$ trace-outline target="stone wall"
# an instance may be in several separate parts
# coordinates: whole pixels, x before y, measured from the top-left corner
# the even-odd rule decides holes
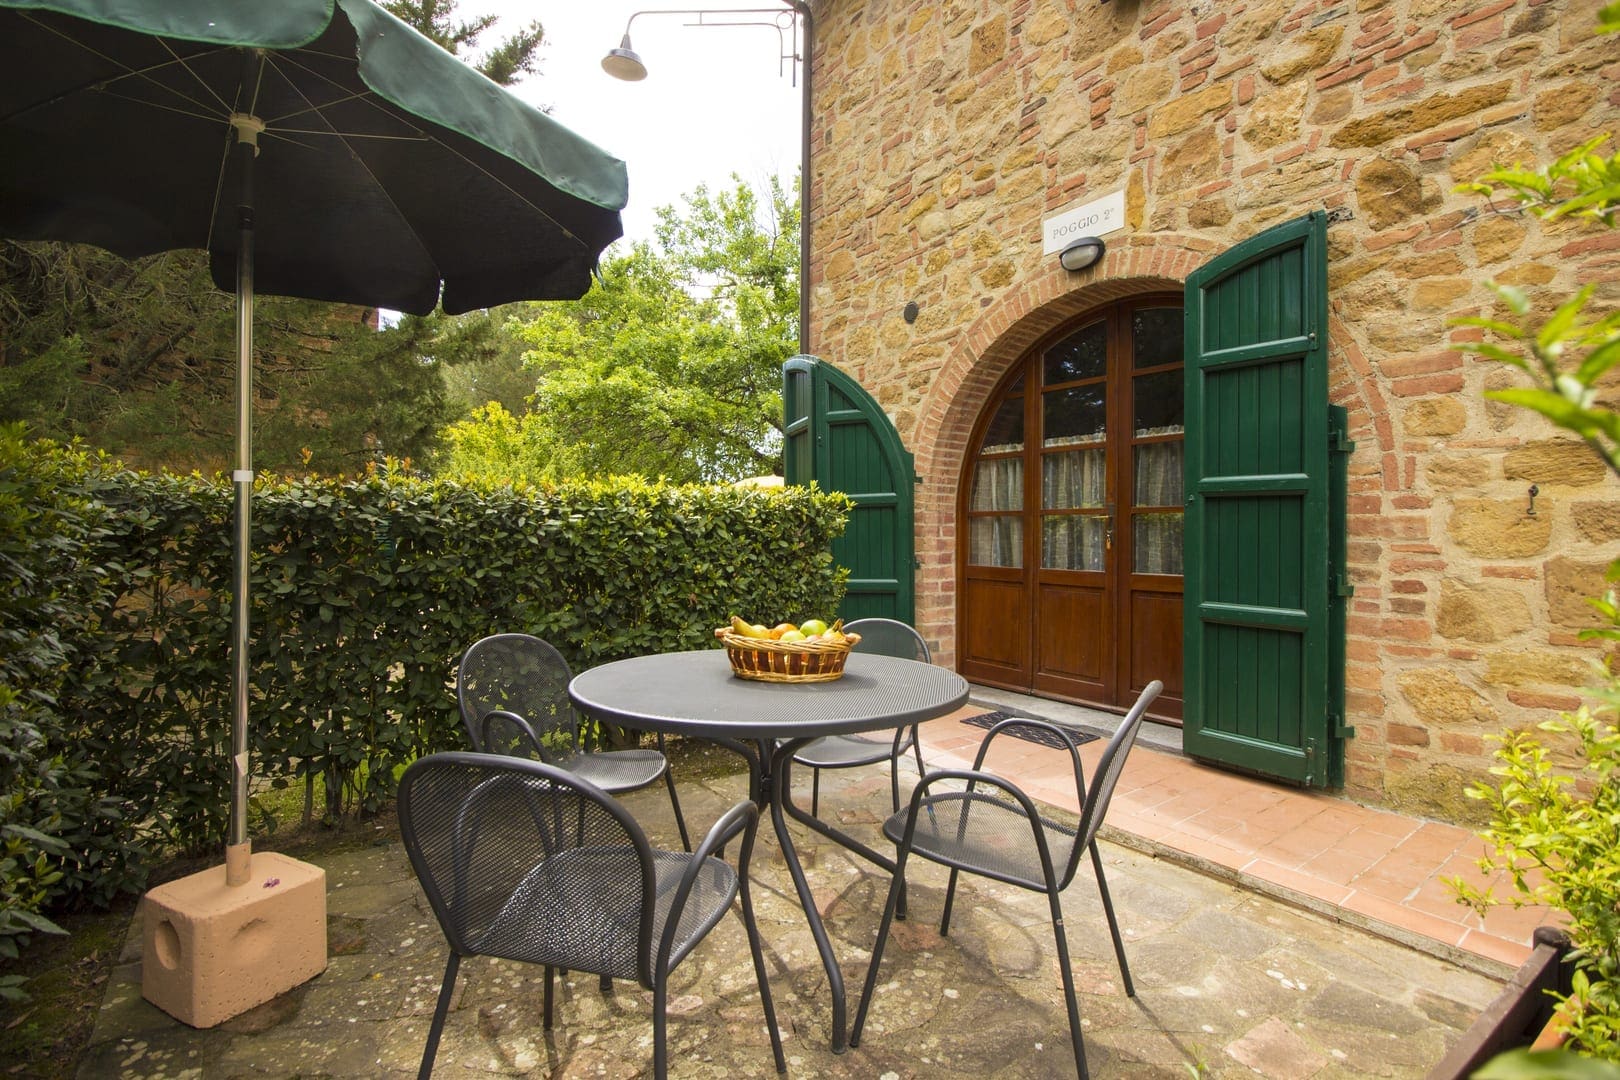
[[[1593,618],[1581,599],[1601,591],[1603,566],[1620,554],[1620,488],[1583,448],[1531,415],[1483,399],[1484,390],[1513,384],[1513,372],[1457,349],[1475,334],[1447,321],[1492,310],[1487,278],[1564,293],[1596,280],[1602,305],[1620,300],[1620,235],[1575,222],[1546,227],[1451,190],[1496,164],[1552,157],[1620,118],[1620,37],[1591,33],[1600,0],[1322,0],[1318,2],[1179,0],[819,0],[812,186],[815,205],[811,351],[849,370],[883,402],[918,463],[919,623],[946,663],[954,660],[957,490],[970,431],[996,381],[1029,345],[1067,319],[1114,298],[1179,284],[1214,253],[1281,221],[1324,207],[1349,216],[1330,226],[1331,394],[1352,416],[1349,558],[1356,590],[1349,621],[1347,795],[1449,818],[1467,817],[1459,782],[1486,768],[1491,731],[1541,721],[1576,703],[1596,651],[1576,636]],[[1116,190],[1125,192],[1128,221],[1097,268],[1071,275],[1041,253],[1041,219]],[[900,314],[909,300],[921,308],[911,325]]]

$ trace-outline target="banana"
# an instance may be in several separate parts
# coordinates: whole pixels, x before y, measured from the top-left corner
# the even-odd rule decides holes
[[[752,625],[743,620],[738,616],[732,615],[730,620],[732,632],[740,636],[755,638],[766,636],[761,633]]]

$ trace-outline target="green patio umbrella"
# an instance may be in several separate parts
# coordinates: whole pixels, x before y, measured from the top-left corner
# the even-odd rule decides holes
[[[231,821],[226,863],[233,885],[246,880],[248,563],[250,527],[252,299],[256,292],[427,313],[440,303],[449,314],[521,299],[575,298],[585,293],[601,250],[619,236],[628,183],[623,164],[472,70],[368,0],[0,0],[0,237],[91,243],[130,258],[182,247],[208,250],[214,283],[237,294],[238,368]]]

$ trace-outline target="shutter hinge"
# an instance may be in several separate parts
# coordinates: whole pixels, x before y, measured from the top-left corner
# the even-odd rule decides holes
[[[1331,452],[1349,453],[1353,451],[1356,445],[1355,441],[1348,438],[1346,432],[1336,427],[1330,427],[1328,444]]]
[[[1354,737],[1357,729],[1352,725],[1347,725],[1342,714],[1329,712],[1328,717],[1330,732],[1334,737],[1342,739]]]
[[[1348,575],[1341,571],[1331,572],[1332,584],[1334,595],[1341,597],[1350,597],[1354,595],[1354,586],[1349,580]]]

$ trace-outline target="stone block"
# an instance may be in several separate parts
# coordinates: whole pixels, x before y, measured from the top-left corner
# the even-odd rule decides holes
[[[1289,83],[1302,74],[1325,66],[1333,57],[1343,37],[1344,27],[1338,24],[1328,24],[1303,32],[1282,54],[1264,64],[1260,70],[1268,81],[1279,85]]]
[[[1572,516],[1577,529],[1583,538],[1594,543],[1605,543],[1620,539],[1620,504],[1612,502],[1580,502],[1572,506]]]
[[[999,15],[974,28],[971,37],[968,68],[969,75],[976,75],[990,67],[1005,57],[1007,45],[1007,21],[1005,15]]]
[[[1397,679],[1397,684],[1417,717],[1426,723],[1460,725],[1495,725],[1498,713],[1488,700],[1464,684],[1452,670],[1444,668],[1423,668],[1402,672]]]
[[[1531,443],[1509,451],[1503,458],[1503,474],[1506,479],[1518,479],[1541,485],[1585,486],[1602,482],[1607,474],[1604,464],[1584,443],[1571,439],[1554,439]]]
[[[154,888],[144,897],[142,994],[149,1002],[190,1026],[206,1029],[266,1002],[322,972],[326,966],[326,876],[322,868],[275,853],[253,853],[247,885],[228,887],[223,864]]]
[[[1531,628],[1532,616],[1528,603],[1520,592],[1510,587],[1481,584],[1471,584],[1448,579],[1443,584],[1436,629],[1441,636],[1479,642],[1498,641]]]
[[[1487,668],[1484,677],[1485,681],[1494,685],[1518,687],[1529,685],[1546,684],[1580,687],[1595,683],[1597,676],[1593,669],[1591,658],[1576,654],[1541,651],[1515,650],[1492,653],[1487,658]]]
[[[1471,553],[1484,558],[1521,558],[1535,555],[1545,551],[1551,539],[1552,525],[1551,515],[1543,512],[1533,516],[1526,514],[1527,504],[1525,500],[1504,501],[1480,499],[1458,499],[1447,523],[1447,532],[1453,541]]]
[[[1356,199],[1362,216],[1373,230],[1381,230],[1398,224],[1424,209],[1424,195],[1420,176],[1404,164],[1383,158],[1373,158],[1358,170],[1355,183]]]
[[[1405,430],[1408,435],[1434,436],[1446,436],[1458,434],[1466,427],[1468,416],[1466,406],[1454,396],[1444,396],[1417,399],[1405,407],[1403,414]]]
[[[1605,574],[1607,564],[1601,561],[1586,561],[1559,557],[1548,560],[1545,570],[1545,586],[1549,617],[1556,625],[1572,628],[1596,627],[1602,624],[1601,616],[1587,603],[1588,599],[1603,596],[1608,586]]]
[[[1414,135],[1452,120],[1464,118],[1505,101],[1514,87],[1510,81],[1471,87],[1454,94],[1438,93],[1420,102],[1352,119],[1338,129],[1328,142],[1331,146],[1339,148],[1376,146],[1397,138]]]

